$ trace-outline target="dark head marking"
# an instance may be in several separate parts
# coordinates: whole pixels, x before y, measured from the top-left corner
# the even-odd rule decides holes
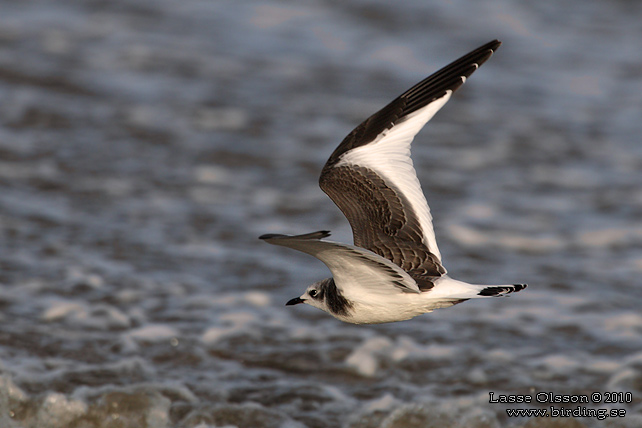
[[[310,296],[316,299],[324,299],[329,311],[336,315],[343,316],[347,316],[349,311],[353,306],[353,304],[343,296],[341,292],[337,287],[333,278],[329,278],[321,282],[316,296]]]

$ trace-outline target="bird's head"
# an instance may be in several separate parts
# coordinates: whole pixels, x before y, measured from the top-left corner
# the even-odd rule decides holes
[[[353,305],[345,298],[337,287],[333,278],[329,278],[316,282],[308,287],[303,295],[289,300],[285,305],[295,305],[300,303],[304,303],[322,310],[336,317],[340,318],[346,316],[349,312]]]
[[[286,306],[294,305],[304,303],[322,310],[326,312],[330,312],[328,307],[325,302],[325,291],[327,287],[327,283],[333,279],[329,278],[314,283],[307,288],[304,294],[299,297],[293,298],[286,303]]]

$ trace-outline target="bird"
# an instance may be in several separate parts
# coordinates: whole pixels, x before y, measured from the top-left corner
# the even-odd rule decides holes
[[[288,301],[286,305],[307,304],[324,311],[341,321],[354,324],[376,324],[403,321],[437,309],[450,307],[470,299],[503,296],[526,289],[527,284],[496,285],[478,285],[456,280],[447,275],[435,237],[430,210],[414,168],[410,151],[413,138],[475,71],[491,57],[501,44],[499,40],[493,40],[461,57],[413,86],[352,130],[329,157],[321,172],[318,184],[344,214],[352,229],[354,245],[325,240],[331,233],[326,230],[297,235],[265,234],[258,238],[270,244],[291,248],[314,256],[328,267],[333,276],[311,284],[303,294]]]

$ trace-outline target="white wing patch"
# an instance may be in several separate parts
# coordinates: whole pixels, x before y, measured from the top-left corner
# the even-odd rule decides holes
[[[322,261],[331,271],[337,286],[347,299],[358,299],[362,293],[389,295],[399,293],[421,293],[416,281],[409,276],[405,271],[391,261],[363,248],[337,242],[305,239],[297,239],[293,237],[284,236],[279,238],[267,239],[268,243],[292,248],[311,255]]]
[[[343,293],[345,297],[351,300],[359,299],[361,294],[381,294],[388,295],[402,293],[420,293],[417,283],[407,273],[390,261],[370,251],[354,246],[325,241],[317,241],[323,243],[333,245],[334,249],[316,255],[330,270],[337,286]]]
[[[335,166],[353,165],[366,167],[374,171],[383,178],[385,182],[399,189],[410,203],[413,210],[417,216],[423,233],[423,241],[429,250],[441,261],[441,256],[437,245],[429,207],[422,190],[414,168],[410,152],[411,144],[415,136],[434,115],[438,111],[442,108],[451,97],[452,91],[447,90],[445,95],[404,118],[401,122],[381,133],[369,144],[355,148],[344,154]]]

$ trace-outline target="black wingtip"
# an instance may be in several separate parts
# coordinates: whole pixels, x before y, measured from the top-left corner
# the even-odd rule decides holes
[[[264,240],[274,238],[283,237],[288,235],[278,234],[264,234],[260,236],[259,237],[258,239]]]
[[[294,236],[299,239],[320,239],[325,238],[331,235],[330,231],[326,230],[322,230],[314,232],[306,234],[298,235]]]
[[[502,44],[501,40],[495,39],[494,39],[476,49],[472,52],[482,52],[488,50],[492,51],[491,54],[495,52]]]
[[[511,286],[494,286],[486,287],[479,292],[478,295],[487,297],[500,296],[506,295],[511,293],[518,292],[524,289],[529,285],[525,284],[514,284]]]
[[[297,235],[273,234],[265,234],[260,236],[259,239],[264,240],[276,238],[288,238],[305,240],[312,239],[322,239],[327,237],[331,235],[330,231],[326,230],[321,230],[323,231],[318,231],[305,234]]]
[[[494,40],[488,43],[488,45],[489,49],[494,50],[496,50],[500,45],[501,47],[502,43],[500,40],[496,39],[494,39]]]
[[[400,96],[406,100],[402,116],[406,116],[423,107],[433,101],[446,95],[446,91],[450,90],[452,94],[463,85],[464,81],[468,78],[486,62],[500,46],[501,42],[495,39],[483,45],[464,55],[431,75],[411,88]]]
[[[517,292],[522,290],[528,287],[528,284],[514,284],[515,288],[514,292]]]

